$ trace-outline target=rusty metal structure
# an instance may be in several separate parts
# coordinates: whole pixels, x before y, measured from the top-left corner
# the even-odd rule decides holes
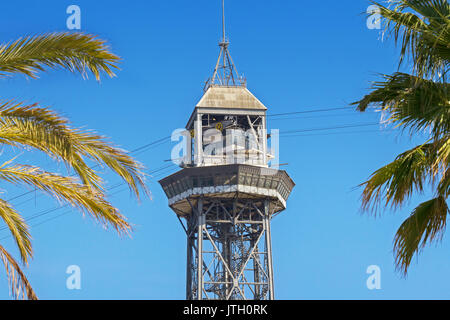
[[[271,234],[271,219],[286,208],[286,202],[295,184],[285,171],[269,167],[274,156],[269,148],[266,121],[266,107],[247,89],[245,80],[238,75],[229,51],[229,43],[225,37],[225,17],[223,13],[223,41],[219,42],[220,52],[213,75],[207,83],[203,97],[197,104],[186,126],[186,153],[178,163],[182,170],[159,181],[168,198],[169,206],[176,214],[182,225],[187,237],[186,300],[204,300],[209,299],[232,300],[250,299],[257,300],[274,300],[274,288]]]

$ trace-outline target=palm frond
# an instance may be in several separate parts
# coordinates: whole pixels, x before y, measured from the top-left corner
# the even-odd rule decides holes
[[[421,249],[431,242],[441,240],[446,226],[446,221],[449,210],[444,197],[438,197],[421,204],[413,211],[409,218],[404,221],[397,232],[394,241],[394,249],[397,269],[406,275],[412,259],[415,254],[419,253]]]
[[[110,225],[120,234],[126,234],[131,231],[131,227],[122,214],[106,200],[105,195],[101,192],[93,189],[83,184],[78,183],[74,177],[66,177],[53,173],[46,172],[37,167],[22,165],[14,165],[8,166],[9,163],[5,163],[0,168],[0,179],[16,184],[25,184],[39,189],[49,194],[60,201],[67,203],[92,216],[98,221],[102,223],[105,228]]]
[[[377,213],[380,205],[396,208],[402,205],[404,201],[412,195],[414,191],[423,192],[425,183],[429,180],[433,181],[434,173],[431,165],[439,147],[431,143],[426,143],[401,154],[391,163],[379,169],[373,173],[367,181],[360,185],[364,188],[362,196],[362,210]]]
[[[6,102],[0,105],[0,143],[16,146],[27,145],[46,153],[63,161],[77,173],[83,183],[101,191],[102,179],[85,163],[85,157],[104,164],[120,176],[128,184],[135,195],[139,198],[141,189],[148,195],[142,164],[134,160],[125,150],[115,147],[103,137],[91,132],[70,127],[68,121],[49,109],[39,107],[35,104],[29,105],[11,102]]]
[[[37,73],[45,70],[45,67],[52,68],[60,67],[68,70],[72,72],[79,72],[86,78],[89,70],[96,78],[99,81],[101,72],[105,72],[108,76],[113,77],[114,75],[113,69],[117,68],[117,64],[119,60],[117,56],[110,52],[104,41],[99,39],[92,35],[80,33],[49,33],[33,36],[24,37],[9,43],[0,45],[0,77],[12,76],[13,74],[20,73],[36,79]]]
[[[369,105],[375,106],[379,106],[381,110],[385,111],[390,115],[387,121],[405,129],[409,129],[410,133],[414,133],[428,128],[432,131],[434,138],[438,139],[444,134],[450,131],[450,84],[429,80],[425,80],[415,76],[403,73],[396,73],[393,75],[385,75],[385,80],[374,84],[372,92],[359,101],[352,104],[357,106],[357,110],[363,112],[367,109]]]
[[[450,4],[445,0],[400,0],[398,1],[388,1],[391,5],[389,8],[377,2],[372,2],[380,8],[380,15],[386,20],[386,33],[394,35],[395,42],[401,42],[401,48],[400,65],[408,54],[412,59],[414,72],[419,76],[423,76],[438,77],[446,74],[449,65],[450,57],[450,27],[449,23],[450,9]]]
[[[143,171],[144,166],[128,155],[127,151],[111,146],[104,137],[90,133],[84,132],[78,130],[73,133],[73,139],[76,143],[77,151],[82,155],[92,159],[99,163],[103,163],[122,178],[128,185],[139,200],[140,194],[140,188],[147,196],[149,193],[145,183],[145,175]]]
[[[38,299],[35,293],[26,277],[22,271],[20,267],[13,257],[7,252],[5,248],[0,245],[0,257],[4,265],[9,282],[11,292],[11,296],[15,299],[20,299],[21,296],[23,300],[26,298],[29,300],[36,300]]]
[[[28,260],[32,257],[33,252],[31,242],[31,238],[28,226],[20,214],[7,202],[0,198],[0,218],[4,221],[6,225],[9,229],[18,247],[22,260],[24,264],[28,264]]]
[[[388,6],[372,1],[380,10],[380,14],[385,22],[385,33],[393,36],[396,43],[400,43],[401,49],[399,63],[399,67],[406,62],[411,62],[411,74],[397,72],[392,75],[385,75],[383,81],[375,82],[371,93],[354,103],[359,111],[364,112],[370,106],[375,106],[389,115],[387,122],[409,132],[411,136],[419,132],[425,132],[429,137],[427,142],[397,156],[394,161],[373,173],[366,182],[360,185],[364,188],[362,195],[362,210],[376,212],[381,207],[398,208],[416,192],[422,193],[426,185],[430,185],[434,192],[436,198],[419,205],[401,226],[396,235],[394,242],[397,269],[406,274],[413,256],[428,243],[440,238],[445,228],[448,209],[446,200],[450,192],[450,86],[447,81],[450,56],[450,3],[446,0],[388,0]]]

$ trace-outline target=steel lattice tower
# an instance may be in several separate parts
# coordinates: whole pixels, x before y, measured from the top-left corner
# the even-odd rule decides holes
[[[159,181],[169,200],[169,205],[176,214],[182,224],[187,236],[186,299],[191,300],[218,299],[227,300],[253,299],[258,300],[274,299],[273,269],[271,239],[271,219],[286,208],[286,202],[294,186],[293,182],[285,171],[268,167],[273,156],[267,142],[266,115],[267,108],[247,89],[245,80],[239,77],[229,51],[229,44],[225,36],[225,19],[223,19],[223,38],[219,45],[221,51],[212,77],[207,83],[203,97],[196,106],[188,122],[184,136],[186,151],[178,162],[182,170]]]

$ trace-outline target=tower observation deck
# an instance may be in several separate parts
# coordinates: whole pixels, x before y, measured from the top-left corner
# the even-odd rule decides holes
[[[225,24],[223,19],[223,39],[219,44],[220,52],[213,75],[206,84],[203,97],[197,104],[186,125],[186,152],[179,164],[182,170],[159,181],[168,198],[169,206],[175,213],[182,224],[187,237],[186,300],[238,300],[242,299],[263,300],[274,300],[274,286],[271,235],[271,219],[286,208],[286,202],[295,184],[286,172],[269,166],[274,157],[268,145],[266,118],[267,108],[247,89],[245,80],[238,75],[229,51],[229,43],[225,37]]]

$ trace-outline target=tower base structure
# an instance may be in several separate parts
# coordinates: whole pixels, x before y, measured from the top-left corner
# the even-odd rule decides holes
[[[285,209],[287,199],[294,185],[285,171],[247,165],[236,164],[223,166],[187,168],[164,179],[160,182],[169,199],[169,205],[177,214],[187,235],[186,299],[191,300],[274,300],[274,290],[271,233],[271,218]]]

